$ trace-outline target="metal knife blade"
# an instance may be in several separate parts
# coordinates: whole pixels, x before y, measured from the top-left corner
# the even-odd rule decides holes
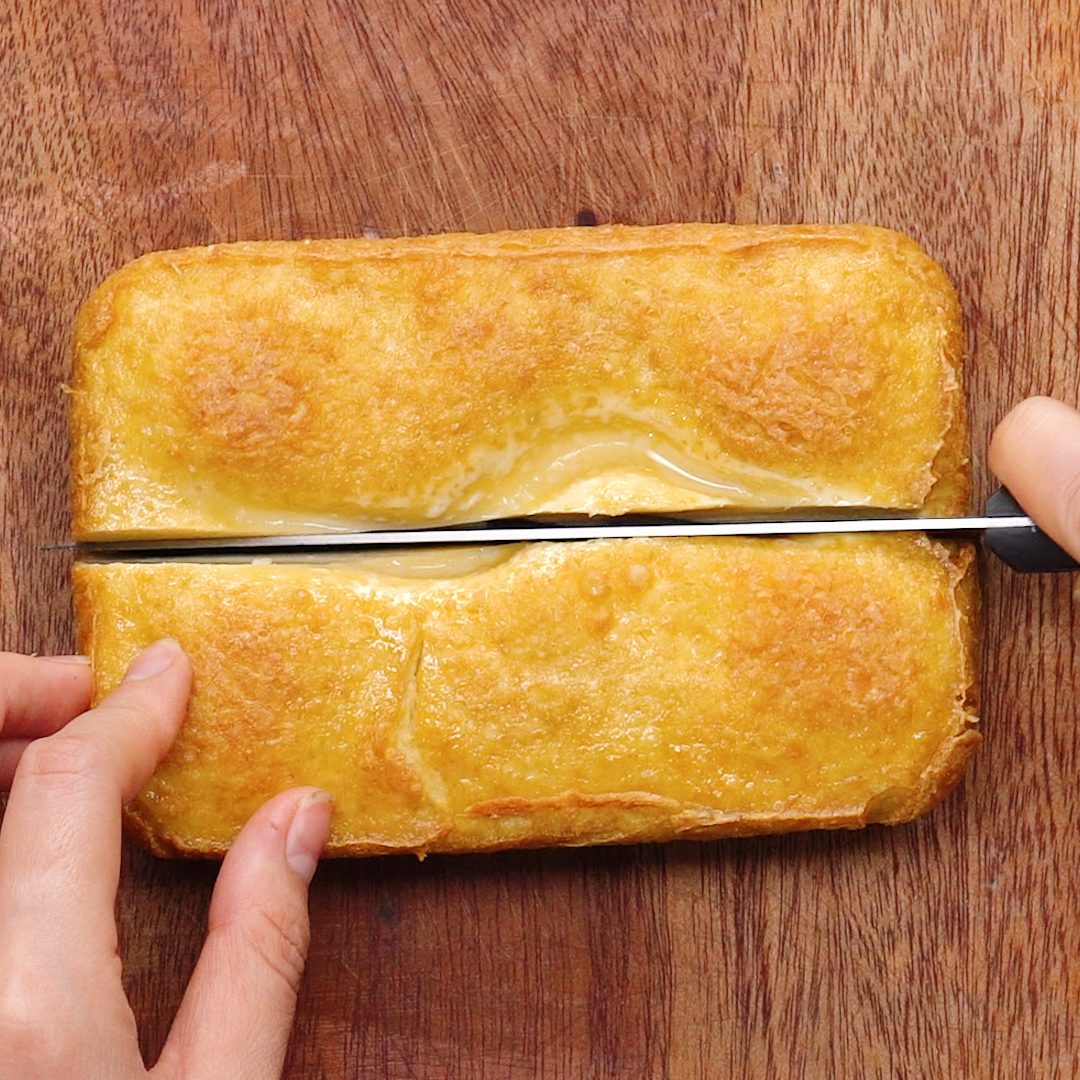
[[[359,532],[179,539],[144,539],[82,543],[73,546],[79,555],[148,555],[156,557],[172,553],[246,553],[338,549],[497,544],[546,541],[560,542],[655,537],[755,537],[850,533],[883,533],[908,532],[957,533],[983,532],[987,529],[1034,529],[1034,522],[1025,515],[1007,516],[969,516],[930,518],[905,517],[763,518],[703,522],[699,520],[621,523],[615,518],[600,524],[536,524],[505,526],[459,526],[406,530],[376,530]]]
[[[536,521],[477,524],[422,529],[203,538],[177,538],[98,541],[52,546],[73,551],[80,557],[99,560],[162,560],[176,557],[271,556],[439,546],[581,541],[603,539],[718,537],[782,537],[837,534],[871,534],[920,532],[957,538],[980,533],[987,548],[1011,568],[1022,571],[1049,572],[1080,569],[1080,564],[1035,525],[1004,487],[988,499],[984,516],[924,517],[900,515],[872,508],[807,510],[803,514],[769,513],[753,516],[742,510],[721,520],[684,519],[643,515],[581,523],[555,524]]]

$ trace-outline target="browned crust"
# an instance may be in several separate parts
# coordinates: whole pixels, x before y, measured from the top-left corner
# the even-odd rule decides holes
[[[463,840],[450,828],[421,847],[382,845],[360,840],[341,842],[327,850],[328,856],[362,856],[410,852],[422,858],[427,852],[491,851],[559,845],[618,844],[687,839],[705,840],[816,829],[857,829],[871,823],[896,824],[912,820],[934,808],[956,784],[981,737],[976,728],[978,597],[972,549],[957,545],[946,550],[956,569],[957,626],[964,645],[966,694],[957,704],[956,732],[944,742],[914,788],[883,795],[860,807],[839,807],[827,814],[809,815],[795,811],[734,815],[687,807],[648,793],[588,795],[572,791],[546,799],[503,798],[475,804],[467,813],[478,820],[563,814],[563,827],[533,834],[528,840]],[[956,376],[956,388],[950,395],[953,416],[933,466],[936,481],[926,506],[926,512],[947,513],[965,510],[970,497],[967,424],[962,379],[963,339],[956,293],[936,264],[925,256],[928,285],[943,290],[951,309],[944,352]],[[105,448],[99,445],[79,391],[79,372],[76,368],[73,402],[73,498],[76,524],[89,516],[95,470]],[[527,241],[515,232],[482,238],[484,249],[469,235],[403,242],[372,241],[372,251],[394,258],[425,254],[433,243],[460,244],[459,253],[484,255],[495,238],[501,242],[495,250],[529,255],[533,240],[547,243],[566,230],[544,230]],[[139,807],[128,807],[124,822],[127,835],[158,856],[222,858],[228,845],[160,835]],[[113,299],[140,259],[110,277],[80,311],[75,331],[76,357],[104,333],[113,317]],[[94,659],[94,602],[90,585],[76,566],[73,579],[79,648]],[[578,827],[573,816],[641,810],[666,813],[616,832]],[[294,244],[256,244],[220,248],[219,257],[258,255],[272,261],[294,251]],[[350,254],[335,240],[310,245],[304,256],[314,259],[348,258]],[[775,230],[765,227],[742,234],[735,248],[770,241]],[[186,256],[215,257],[212,250],[190,249],[167,254],[181,264]],[[853,239],[868,230],[836,227],[837,239]],[[823,230],[815,226],[806,233],[820,239]],[[601,247],[604,232],[591,233]],[[911,243],[897,236],[897,245]]]
[[[928,287],[941,297],[946,310],[944,321],[948,334],[943,344],[943,356],[953,375],[955,385],[950,389],[951,421],[943,435],[943,440],[932,467],[935,480],[924,507],[924,513],[948,516],[967,512],[971,502],[970,442],[964,376],[965,345],[960,301],[951,280],[933,260],[923,254],[921,263],[928,278]]]
[[[601,809],[628,811],[643,809],[667,810],[670,816],[620,833],[575,835],[570,820],[561,831],[531,837],[524,841],[461,844],[450,834],[426,849],[431,852],[454,853],[562,846],[663,842],[675,839],[709,840],[820,829],[859,829],[871,824],[895,825],[908,822],[933,810],[955,788],[982,737],[977,729],[979,600],[975,552],[971,544],[934,545],[941,559],[953,566],[956,619],[964,657],[963,694],[957,701],[955,733],[944,742],[915,785],[906,791],[883,795],[860,807],[839,808],[827,814],[808,815],[798,811],[729,815],[696,807],[684,807],[669,799],[646,792],[589,795],[571,791],[544,799],[507,798],[488,800],[468,808],[473,817],[527,816],[560,811],[570,818],[577,812]],[[345,844],[326,852],[332,856],[353,856],[381,853],[364,844]]]
[[[114,480],[101,481],[110,458],[108,425],[98,413],[101,404],[84,391],[86,359],[104,337],[131,289],[147,272],[201,265],[229,265],[240,261],[262,265],[343,263],[358,258],[393,261],[436,257],[522,259],[566,251],[578,258],[619,252],[692,250],[706,247],[717,252],[745,252],[783,240],[847,245],[854,250],[874,245],[925,285],[927,295],[943,309],[946,340],[942,344],[943,357],[957,377],[955,387],[946,390],[953,416],[941,433],[942,444],[929,471],[935,480],[922,508],[928,513],[951,513],[965,510],[969,497],[966,418],[959,376],[964,353],[960,311],[951,283],[935,262],[910,239],[888,230],[856,225],[730,226],[688,224],[646,227],[610,226],[587,229],[553,229],[485,234],[446,234],[441,236],[364,241],[334,240],[304,242],[260,241],[149,253],[114,272],[87,300],[77,317],[74,336],[75,364],[72,399],[72,502],[74,535],[84,539],[106,535],[117,527]],[[148,535],[154,533],[153,522],[140,521],[137,528]]]
[[[510,797],[486,800],[469,807],[466,816],[494,821],[504,817],[553,817],[559,826],[532,833],[527,839],[463,839],[451,828],[422,846],[382,845],[360,840],[329,845],[325,853],[329,857],[364,857],[392,854],[467,853],[564,846],[609,845],[661,842],[677,839],[702,841],[820,829],[859,829],[871,824],[895,825],[910,821],[934,809],[956,785],[981,738],[976,726],[979,609],[974,550],[969,544],[934,545],[943,561],[953,565],[957,626],[963,646],[965,690],[956,705],[956,727],[912,788],[883,794],[863,806],[839,807],[830,813],[809,815],[796,810],[767,813],[727,814],[695,806],[685,806],[665,797],[646,792],[588,794],[572,791],[541,799]],[[228,845],[161,835],[134,805],[125,812],[125,830],[128,836],[157,856],[191,858],[222,858]],[[623,821],[617,829],[592,827],[581,818],[597,811],[618,814],[640,810],[661,812],[665,816],[642,821],[636,828]],[[77,571],[75,577],[80,647],[91,651],[93,640],[88,592]]]
[[[504,817],[551,818],[547,831],[534,831],[527,839],[463,838],[450,828],[421,846],[380,844],[357,840],[329,845],[325,854],[330,857],[365,857],[389,854],[468,853],[561,846],[609,845],[689,840],[709,840],[819,829],[858,829],[870,824],[898,825],[928,813],[943,800],[959,780],[981,737],[975,725],[978,608],[974,552],[968,545],[941,546],[942,557],[956,566],[956,617],[964,648],[966,694],[957,703],[955,732],[941,747],[914,787],[903,791],[885,793],[864,806],[840,807],[829,813],[808,815],[797,810],[734,815],[680,803],[648,792],[589,794],[571,791],[543,799],[507,797],[476,803],[467,810],[467,816],[494,821]],[[126,809],[124,821],[126,835],[152,853],[161,857],[223,858],[227,844],[161,835],[135,804]],[[92,605],[85,582],[75,573],[80,648],[93,658]],[[617,828],[603,828],[603,819],[590,823],[587,817],[598,811],[624,818]],[[625,813],[642,810],[663,813],[660,819],[651,815],[635,827],[625,822]]]
[[[429,258],[432,254],[479,258],[527,258],[561,252],[602,255],[619,252],[696,249],[704,247],[729,253],[747,251],[782,240],[834,241],[864,247],[869,241],[890,246],[906,258],[916,251],[923,258],[930,274],[937,265],[908,236],[886,228],[859,224],[733,225],[700,222],[657,225],[604,225],[589,227],[561,227],[474,233],[464,232],[364,240],[354,238],[242,241],[149,252],[125,264],[105,279],[88,310],[80,313],[77,326],[90,345],[108,328],[112,298],[127,276],[138,276],[147,264],[164,264],[178,272],[195,262],[256,261],[270,266],[297,259],[321,263],[346,263],[354,259],[360,246],[366,258],[389,259]]]
[[[73,532],[77,538],[86,531],[85,523],[97,517],[94,507],[98,490],[97,480],[107,451],[106,436],[97,420],[95,404],[85,390],[84,361],[89,352],[105,335],[113,321],[116,296],[138,271],[139,264],[151,256],[142,256],[111,274],[86,300],[77,313],[73,330],[73,374],[69,397],[71,441],[70,457]]]
[[[952,571],[956,628],[961,642],[964,668],[957,695],[954,729],[918,780],[911,788],[886,792],[862,806],[839,806],[827,813],[809,814],[795,810],[768,813],[726,814],[645,792],[587,794],[573,791],[541,799],[507,797],[485,800],[467,808],[465,817],[493,824],[508,818],[528,818],[528,836],[507,839],[494,828],[486,835],[462,834],[452,826],[416,845],[375,843],[368,839],[347,840],[329,846],[327,855],[334,857],[411,853],[423,858],[426,853],[460,853],[543,847],[656,842],[678,839],[706,840],[817,829],[857,829],[869,824],[900,824],[926,813],[939,803],[956,784],[981,737],[977,731],[978,599],[974,550],[968,545],[934,544],[934,552]],[[136,803],[124,815],[127,835],[158,856],[221,858],[227,850],[227,844],[158,833],[153,822]],[[75,566],[74,578],[79,646],[96,661],[94,575],[87,568]]]

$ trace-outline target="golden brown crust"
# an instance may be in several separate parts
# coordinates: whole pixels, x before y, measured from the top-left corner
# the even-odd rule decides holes
[[[959,303],[941,269],[908,239],[885,230],[840,226],[749,227],[681,225],[357,241],[241,244],[150,254],[113,274],[81,310],[75,333],[73,493],[76,537],[270,532],[382,522],[435,522],[533,512],[612,512],[851,502],[954,514],[970,497]],[[906,821],[935,805],[955,783],[976,743],[976,590],[971,549],[908,536],[823,541],[635,541],[498,550],[428,574],[370,557],[320,566],[77,565],[74,580],[80,647],[94,659],[100,697],[140,646],[165,633],[181,639],[197,671],[191,715],[176,748],[125,816],[128,833],[159,855],[222,856],[245,817],[278,789],[310,781],[337,796],[330,855],[367,855],[708,838]]]
[[[74,573],[81,646],[92,658],[104,694],[140,645],[164,633],[178,637],[192,655],[197,675],[192,711],[175,749],[127,816],[129,831],[158,854],[220,856],[245,818],[271,793],[300,782],[333,790],[337,803],[329,854],[356,855],[650,841],[896,823],[925,812],[950,789],[977,740],[970,693],[974,671],[971,549],[906,537],[796,541],[621,541],[520,547],[479,571],[443,577],[388,577],[361,556],[327,565],[83,564]]]
[[[886,230],[854,226],[676,226],[608,227],[393,240],[247,243],[150,254],[117,271],[86,303],[76,324],[73,423],[75,536],[291,531],[303,525],[439,522],[552,511],[587,513],[847,503],[954,513],[966,507],[966,436],[959,376],[962,342],[957,298],[943,273],[911,240]]]

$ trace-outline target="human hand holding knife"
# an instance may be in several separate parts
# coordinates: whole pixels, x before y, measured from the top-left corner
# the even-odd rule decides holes
[[[1080,412],[1061,402],[1047,397],[1034,397],[1022,401],[1003,419],[994,432],[989,449],[989,466],[1045,533],[1075,559],[1080,558]]]

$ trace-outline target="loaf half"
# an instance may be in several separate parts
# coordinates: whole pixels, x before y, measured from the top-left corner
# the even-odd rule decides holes
[[[974,743],[971,551],[910,537],[794,540],[638,540],[529,545],[444,556],[446,562],[356,556],[325,564],[83,564],[74,572],[82,641],[106,693],[139,649],[165,633],[184,644],[196,672],[190,715],[172,752],[130,810],[129,824],[152,849],[163,854],[221,855],[248,816],[272,793],[297,784],[317,784],[336,796],[330,854],[359,855],[696,838],[907,820],[933,806],[954,783]]]
[[[913,242],[891,231],[864,227],[675,225],[649,228],[613,227],[409,239],[246,243],[150,254],[114,273],[85,304],[76,325],[73,394],[75,538],[259,533],[453,522],[547,512],[602,513],[816,505],[876,506],[943,512],[961,510],[968,499],[960,365],[962,342],[957,298],[942,271]]]

